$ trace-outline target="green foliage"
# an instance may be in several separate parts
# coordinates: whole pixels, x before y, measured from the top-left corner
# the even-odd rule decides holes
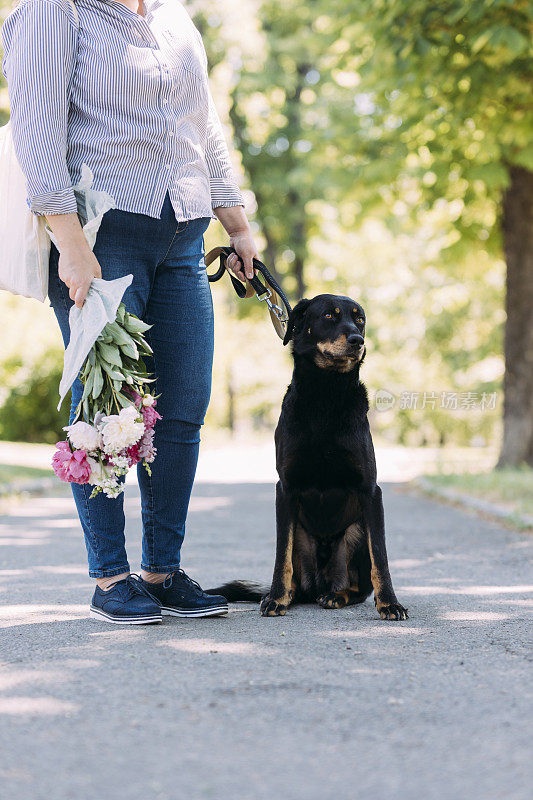
[[[266,253],[270,264],[276,263],[279,272],[288,278],[286,286],[296,298],[304,292],[309,240],[321,230],[320,208],[312,208],[311,201],[327,197],[340,204],[349,179],[346,175],[334,185],[329,181],[327,172],[330,162],[347,143],[346,129],[335,122],[341,108],[350,102],[351,91],[334,80],[335,59],[330,57],[337,33],[319,12],[324,4],[315,2],[303,4],[297,0],[264,0],[259,9],[262,46],[246,55],[232,94],[231,120],[243,163],[257,202],[261,229],[266,241]]]
[[[393,203],[400,198],[407,201],[413,222],[437,203],[447,203],[449,238],[447,258],[457,260],[477,246],[500,253],[500,196],[508,184],[508,165],[515,164],[526,166],[533,164],[533,117],[531,113],[533,4],[527,1],[479,0],[470,3],[451,0],[436,5],[420,0],[379,0],[371,4],[362,1],[344,5],[345,13],[338,18],[338,35],[353,45],[345,51],[342,69],[358,79],[353,153],[342,153],[330,174],[332,182],[350,168],[354,179],[352,196],[362,204],[362,208],[394,220]]]
[[[57,350],[51,350],[43,355],[24,379],[15,384],[0,407],[0,438],[14,441],[55,443],[60,437],[61,427],[67,423],[64,412],[57,412],[58,394],[58,387],[62,371],[62,353]],[[10,371],[19,371],[21,364],[17,363],[3,363],[4,375]]]
[[[153,352],[144,335],[151,327],[136,316],[126,311],[125,305],[121,302],[118,307],[116,320],[105,325],[85,360],[80,372],[80,379],[83,385],[83,392],[76,410],[75,422],[81,417],[85,422],[92,424],[98,411],[106,414],[119,413],[121,409],[129,406],[132,402],[129,392],[135,392],[143,396],[148,390],[148,384],[154,382],[154,378],[149,377],[143,356],[150,357]]]
[[[462,493],[473,495],[504,506],[509,510],[522,514],[533,515],[533,470],[525,465],[521,468],[508,468],[475,474],[443,474],[426,476],[427,482],[438,487],[450,488]]]

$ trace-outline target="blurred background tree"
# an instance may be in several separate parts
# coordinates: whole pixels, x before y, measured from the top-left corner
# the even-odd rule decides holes
[[[501,388],[503,373],[504,288],[503,229],[521,219],[522,227],[507,237],[511,243],[519,234],[523,247],[506,248],[508,279],[506,431],[512,418],[519,418],[522,445],[532,424],[532,393],[522,402],[530,378],[531,322],[523,314],[531,305],[523,277],[532,250],[524,219],[532,194],[520,194],[522,211],[503,214],[502,207],[515,209],[512,175],[520,182],[531,169],[531,5],[526,2],[444,2],[437,7],[425,2],[340,0],[334,7],[322,0],[304,3],[293,0],[197,0],[186,4],[204,38],[209,60],[211,86],[241,183],[253,229],[265,262],[277,271],[293,298],[327,291],[355,296],[368,310],[368,355],[363,374],[373,401],[378,390],[387,390],[395,398],[391,409],[382,413],[372,402],[373,426],[383,440],[409,445],[496,444],[500,441]],[[273,427],[290,370],[288,352],[280,347],[258,302],[238,302],[224,281],[213,287],[217,325],[213,396],[207,420],[209,429],[254,430]],[[0,354],[0,404],[22,407],[19,391],[11,382],[13,359],[23,349],[22,363],[36,370],[50,347],[60,362],[60,341],[51,309],[0,296],[0,311],[13,346]],[[28,307],[32,309],[33,344],[22,346],[14,332]],[[219,224],[212,224],[206,236],[206,249],[228,240]],[[508,432],[504,451],[528,461],[527,448],[516,451]],[[442,402],[443,393],[456,393],[456,409]],[[55,406],[57,379],[50,373],[49,392]],[[7,94],[2,83],[0,105],[7,120]],[[512,300],[513,258],[519,297]],[[497,401],[483,406],[479,399],[496,393]],[[31,398],[30,385],[21,378],[20,387]],[[48,422],[35,437],[47,437]]]
[[[505,345],[505,396],[503,441],[499,464],[533,463],[533,205],[533,102],[533,64],[532,57],[533,4],[525,0],[476,0],[468,3],[451,0],[436,5],[420,0],[380,0],[370,4],[349,1],[335,17],[336,39],[352,43],[344,49],[343,70],[357,78],[352,152],[340,152],[329,174],[331,182],[341,181],[348,170],[353,177],[353,197],[361,204],[363,217],[380,214],[389,224],[406,213],[416,226],[434,210],[442,209],[447,220],[447,242],[438,255],[442,263],[465,268],[472,258],[498,257],[503,247],[507,270]],[[441,317],[437,323],[446,337],[446,320]],[[496,328],[488,335],[497,340],[500,334]]]

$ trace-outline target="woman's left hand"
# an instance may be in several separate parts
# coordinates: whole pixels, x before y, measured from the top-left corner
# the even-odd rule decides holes
[[[252,278],[254,274],[253,263],[253,258],[259,259],[259,255],[250,230],[234,233],[230,235],[230,246],[233,247],[244,263],[244,269],[235,254],[230,254],[226,262],[228,267],[234,274],[239,279],[244,282],[246,278]]]
[[[243,281],[254,276],[253,258],[259,259],[259,255],[255,245],[248,220],[243,205],[226,207],[215,207],[214,212],[229,235],[230,241],[229,243],[244,263],[243,267],[236,254],[231,254],[226,261],[226,265],[239,280]]]

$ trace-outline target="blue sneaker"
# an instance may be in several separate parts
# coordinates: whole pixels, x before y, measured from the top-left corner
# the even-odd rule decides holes
[[[145,587],[144,582],[137,576],[133,574],[127,578],[122,579],[113,584],[106,592],[96,586],[90,609],[90,615],[111,623],[126,624],[142,624],[162,622],[162,616],[159,602]]]
[[[179,569],[169,574],[162,583],[154,584],[143,581],[143,585],[149,588],[150,593],[154,595],[161,605],[161,614],[189,618],[226,615],[228,611],[228,603],[225,597],[218,595],[208,595],[201,588],[198,583],[188,577],[183,570]]]

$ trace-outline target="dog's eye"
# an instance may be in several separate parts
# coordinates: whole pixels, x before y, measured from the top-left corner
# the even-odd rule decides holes
[[[362,317],[357,317],[356,320],[356,324],[360,325],[364,325],[365,321],[366,320]]]
[[[327,319],[332,319],[332,314],[328,312],[326,312],[325,314],[324,312],[324,317]]]

